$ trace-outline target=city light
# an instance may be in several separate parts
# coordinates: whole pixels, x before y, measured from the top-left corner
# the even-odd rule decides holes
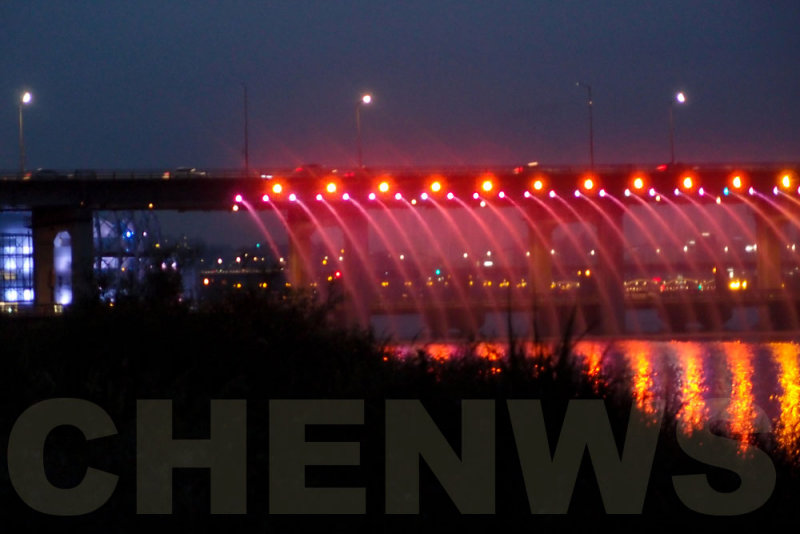
[[[234,199],[236,203],[240,203],[243,202],[243,198],[241,194],[236,194],[238,195],[235,195]]]
[[[533,186],[534,190],[539,191],[543,190],[544,185],[543,181],[540,179],[538,179],[533,182]]]
[[[682,185],[684,189],[689,190],[693,188],[694,182],[691,176],[685,176],[682,181]]]
[[[326,186],[326,190],[327,192],[332,194],[336,192],[337,188],[336,183],[332,182],[329,182]]]
[[[282,193],[283,189],[282,185],[279,183],[275,183],[272,187],[272,191],[274,194],[278,194]]]
[[[583,183],[583,187],[588,191],[591,191],[594,187],[594,182],[592,178],[586,178]]]
[[[375,193],[371,192],[368,197],[371,201],[376,199],[376,197]]]
[[[644,179],[641,177],[637,176],[633,181],[633,188],[637,190],[640,190],[644,188]]]
[[[486,181],[483,181],[481,188],[482,186],[483,191],[488,192],[492,190],[493,186],[493,184],[491,180],[484,180]]]
[[[389,191],[390,187],[389,183],[385,181],[384,181],[380,183],[378,188],[381,193],[385,193]]]
[[[270,198],[268,194],[263,194],[261,198],[262,202],[266,202],[265,203],[270,201]]]
[[[442,188],[441,182],[437,181],[434,181],[431,185],[430,187],[431,191],[435,193],[439,192]]]

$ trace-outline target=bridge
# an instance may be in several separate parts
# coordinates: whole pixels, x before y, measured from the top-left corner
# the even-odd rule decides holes
[[[561,301],[549,290],[553,281],[552,238],[555,229],[566,222],[580,221],[594,227],[601,238],[593,277],[594,293],[583,309],[592,310],[606,333],[624,330],[624,309],[644,305],[625,294],[624,263],[626,244],[622,220],[634,206],[744,204],[754,212],[756,242],[756,286],[747,295],[747,304],[796,309],[796,298],[786,291],[780,258],[786,222],[797,225],[800,202],[800,163],[777,164],[642,166],[624,165],[587,169],[531,165],[477,168],[324,169],[313,165],[294,169],[270,169],[246,174],[239,170],[194,172],[177,175],[169,170],[35,173],[22,176],[15,172],[0,173],[0,210],[30,210],[33,236],[34,294],[36,307],[48,309],[56,303],[53,291],[53,240],[60,231],[70,232],[72,251],[72,287],[75,302],[91,298],[93,279],[92,213],[98,211],[129,210],[272,210],[280,214],[290,237],[289,282],[298,288],[316,283],[318,276],[310,260],[312,235],[323,225],[341,226],[348,253],[346,263],[354,312],[362,317],[376,311],[403,313],[402,303],[373,305],[380,290],[370,283],[367,249],[371,213],[376,210],[474,208],[511,209],[526,222],[527,235],[517,237],[527,242],[528,292],[515,306],[529,309],[535,300],[558,316],[570,303]],[[732,306],[744,304],[743,297],[703,296],[712,300],[720,318]],[[687,298],[672,303],[659,297],[648,304],[663,309],[700,309],[701,302],[686,307]],[[488,304],[463,300],[428,307],[488,309]],[[782,313],[768,312],[773,319]]]

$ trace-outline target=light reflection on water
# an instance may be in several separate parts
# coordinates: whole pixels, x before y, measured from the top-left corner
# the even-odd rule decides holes
[[[685,432],[697,431],[708,421],[724,421],[727,434],[741,440],[743,452],[756,433],[768,428],[773,442],[786,455],[800,462],[800,344],[795,342],[692,341],[602,340],[588,340],[575,343],[572,353],[586,380],[598,391],[603,387],[617,388],[624,383],[638,408],[646,413],[655,413],[661,406],[677,418]],[[408,353],[421,347],[440,362],[464,353],[465,347],[459,344],[431,343],[416,347],[407,344],[399,351]],[[503,343],[485,342],[472,347],[474,354],[496,362],[505,355],[506,347]],[[528,355],[542,349],[529,344],[523,348]],[[714,413],[710,405],[719,406],[721,401],[725,413]],[[549,346],[544,352],[551,353],[556,349]]]

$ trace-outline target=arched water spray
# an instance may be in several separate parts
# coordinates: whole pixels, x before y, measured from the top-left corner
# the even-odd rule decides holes
[[[374,218],[370,217],[366,209],[355,199],[350,199],[350,201],[362,214],[366,218],[370,221],[378,237],[386,249],[390,254],[393,260],[394,265],[400,273],[404,283],[412,280],[405,266],[405,262],[396,259],[399,255],[396,248],[393,249],[393,243],[386,235],[382,228],[376,222]],[[418,314],[422,317],[423,309],[423,305],[416,291],[409,291],[410,295]],[[396,319],[391,319],[396,333],[398,325]]]
[[[610,215],[601,207],[589,198],[586,198],[590,205],[598,214],[606,220],[609,226],[614,231],[616,238],[628,246],[630,245],[625,237],[624,230],[624,225],[617,225]],[[656,247],[653,236],[650,232],[630,210],[626,208],[624,204],[612,195],[606,193],[605,197],[615,205],[621,211],[623,215],[628,215],[635,223],[650,242],[652,247]],[[638,272],[644,274],[646,270],[638,255],[630,251],[630,256],[631,260],[635,265]],[[639,332],[643,330],[638,315],[634,313],[635,330]],[[656,299],[657,306],[662,313],[667,313],[660,298]]]
[[[534,333],[538,338],[539,328],[538,313],[539,297],[544,296],[545,303],[547,304],[547,312],[549,316],[546,320],[549,324],[554,325],[558,323],[558,309],[552,294],[552,286],[553,281],[552,272],[552,267],[554,263],[562,279],[568,278],[566,268],[561,262],[553,262],[552,258],[554,250],[551,249],[545,252],[551,255],[550,261],[551,277],[544,286],[545,291],[541,293],[538,289],[542,289],[542,285],[540,281],[531,279],[531,291],[534,297],[532,305]],[[534,232],[539,243],[552,245],[552,236],[546,236],[540,227],[542,222],[534,221],[529,212],[509,197],[508,199],[511,205],[517,212],[524,222],[529,232]],[[554,226],[560,223],[557,217],[553,212],[548,212]]]
[[[647,210],[651,218],[659,224],[663,233],[672,241],[672,245],[679,249],[684,248],[684,243],[679,240],[673,229],[650,203],[636,195],[635,199]],[[700,322],[701,318],[698,315],[690,297],[679,289],[678,295],[689,322]],[[656,193],[657,197],[666,202],[668,207],[677,211],[684,222],[694,228],[696,232],[700,232],[695,222],[690,218],[671,201],[663,195]],[[722,326],[724,322],[720,311],[716,306],[712,306],[714,325]],[[687,256],[685,262],[695,274],[699,271],[697,262]],[[664,265],[671,273],[673,277],[677,277],[678,271],[672,264],[664,259]],[[705,249],[717,262],[719,259],[705,242],[700,242]],[[652,233],[644,229],[644,225],[640,225],[653,242],[654,238]],[[671,322],[669,313],[664,308],[665,318]]]
[[[586,230],[591,235],[596,235],[591,226],[577,211],[569,202],[559,196],[555,197],[573,216]],[[596,284],[596,288],[606,307],[604,313],[613,310],[613,305],[612,296],[609,292],[607,286],[603,280]],[[604,243],[597,242],[598,249],[600,252],[600,260],[605,263],[606,269],[610,272],[614,273],[615,269],[610,256],[610,250],[606,247]],[[613,321],[611,324],[615,332],[625,332],[625,319],[623,310],[623,316],[620,324],[620,318],[613,314]],[[619,291],[624,293],[624,278],[615,272],[614,277],[619,283]]]
[[[261,233],[261,234],[267,241],[271,251],[276,259],[282,256],[278,247],[268,230],[251,203],[244,199],[239,203],[244,206],[251,217],[257,226]]]
[[[706,222],[718,236],[725,235],[725,232],[717,220],[709,215],[707,209],[697,201],[687,194],[682,194],[681,198],[687,201]],[[682,209],[664,193],[661,198],[667,206],[671,207],[681,220],[695,229],[695,232],[700,232],[697,222],[686,214],[685,210]],[[719,251],[708,252],[714,259],[717,264],[717,271],[727,262],[727,258]],[[738,293],[730,295],[736,305],[741,309],[744,305],[744,297]],[[739,256],[734,253],[734,258],[737,270],[744,271],[744,264]],[[742,230],[747,232],[747,228],[744,224],[738,217],[734,217],[734,219]],[[721,294],[728,288],[724,287],[716,287],[717,294]],[[717,272],[715,284],[719,284],[721,273]],[[709,245],[703,241],[704,250],[710,251]],[[718,314],[721,321],[721,311],[718,310]]]
[[[768,288],[764,287],[763,281],[759,279],[758,289],[764,294],[769,290],[779,290],[784,304],[784,312],[788,313],[791,319],[791,326],[794,330],[800,328],[800,319],[798,316],[798,310],[793,302],[791,293],[785,285],[783,278],[784,274],[780,269],[781,262],[780,260],[781,248],[778,248],[776,252],[778,259],[778,274],[781,280],[781,288]],[[758,219],[756,219],[756,225],[762,224],[766,224],[768,228],[777,238],[785,235],[784,230],[777,225],[773,218],[754,202],[741,195],[741,200],[752,210]],[[780,213],[783,213],[774,202],[763,194],[757,193],[758,197],[766,202]],[[780,320],[780,317],[773,317],[772,313],[768,311],[766,319],[768,320],[770,329],[775,329],[776,324],[774,318]],[[761,254],[766,245],[762,242],[762,247],[757,254]],[[757,269],[760,269],[762,261],[760,259],[757,263]],[[758,271],[757,276],[761,277],[763,273]],[[756,234],[758,240],[759,234],[757,229]]]
[[[565,234],[570,243],[577,254],[580,255],[583,253],[583,248],[571,230],[567,229],[566,223],[562,217],[556,213],[556,211],[543,200],[535,196],[530,197],[536,202],[538,206],[546,211],[554,221],[555,221],[561,226],[565,228]],[[534,228],[536,224],[523,208],[521,212],[524,217]],[[560,198],[554,195],[553,194],[550,198]]]
[[[475,248],[467,241],[462,232],[445,208],[438,203],[435,199],[429,197],[429,202],[439,211],[453,233],[459,241],[459,245],[466,250],[467,256],[472,260],[480,257]],[[482,293],[484,294],[491,309],[495,310],[499,308],[493,293],[488,287],[481,286]],[[473,319],[476,332],[481,325],[476,324]]]
[[[327,234],[323,230],[323,226],[319,220],[307,206],[301,201],[298,198],[295,202],[307,215],[319,233],[322,240],[326,247],[332,254],[336,254],[337,249]],[[369,311],[360,300],[354,298],[355,306],[355,312],[361,324],[365,325],[369,323]],[[358,287],[353,279],[345,273],[341,278],[347,292],[353,296],[357,295]],[[377,283],[373,278],[373,284]]]
[[[450,262],[441,247],[437,238],[433,234],[429,227],[422,217],[408,200],[401,197],[406,206],[414,216],[430,241],[434,246],[438,255],[441,259],[449,273],[455,272]],[[456,284],[455,286],[461,306],[466,310],[470,310],[469,302],[463,288],[460,284]],[[445,314],[445,325],[447,324]]]
[[[411,259],[418,273],[419,278],[423,281],[425,274],[424,269],[416,253],[412,253],[415,247],[411,242],[405,228],[399,222],[389,207],[381,200],[376,200],[379,206],[383,209],[391,223],[402,240],[404,245],[410,253]],[[446,311],[443,303],[435,298],[433,304],[443,322],[446,316]],[[422,315],[424,307],[421,304],[417,311]]]
[[[343,218],[330,203],[323,199],[322,202],[334,217],[345,234],[346,238],[354,248],[365,274],[367,277],[367,282],[371,289],[367,289],[369,297],[376,295],[380,298],[380,294],[378,290],[379,282],[373,270],[370,269],[371,261],[367,252],[368,242],[359,247],[358,243],[359,239],[354,235],[351,229]],[[365,324],[369,324],[371,313],[370,302],[365,302]],[[370,226],[375,226],[374,222],[362,208],[360,212],[368,223],[367,232]],[[345,273],[345,277],[353,278],[356,273]],[[393,329],[397,332],[397,325],[393,318]],[[356,293],[352,293],[352,298],[359,301]],[[347,202],[356,202],[352,199],[348,199]],[[345,251],[346,255],[350,251]],[[360,209],[359,205],[356,209]]]

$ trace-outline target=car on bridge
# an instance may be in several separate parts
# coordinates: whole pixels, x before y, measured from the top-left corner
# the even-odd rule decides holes
[[[207,177],[207,172],[196,168],[190,167],[177,167],[173,172],[168,171],[164,173],[162,177],[165,179],[176,178],[194,178]]]
[[[23,176],[23,180],[54,180],[67,178],[67,175],[61,173],[55,170],[40,168],[32,172],[27,173]]]

